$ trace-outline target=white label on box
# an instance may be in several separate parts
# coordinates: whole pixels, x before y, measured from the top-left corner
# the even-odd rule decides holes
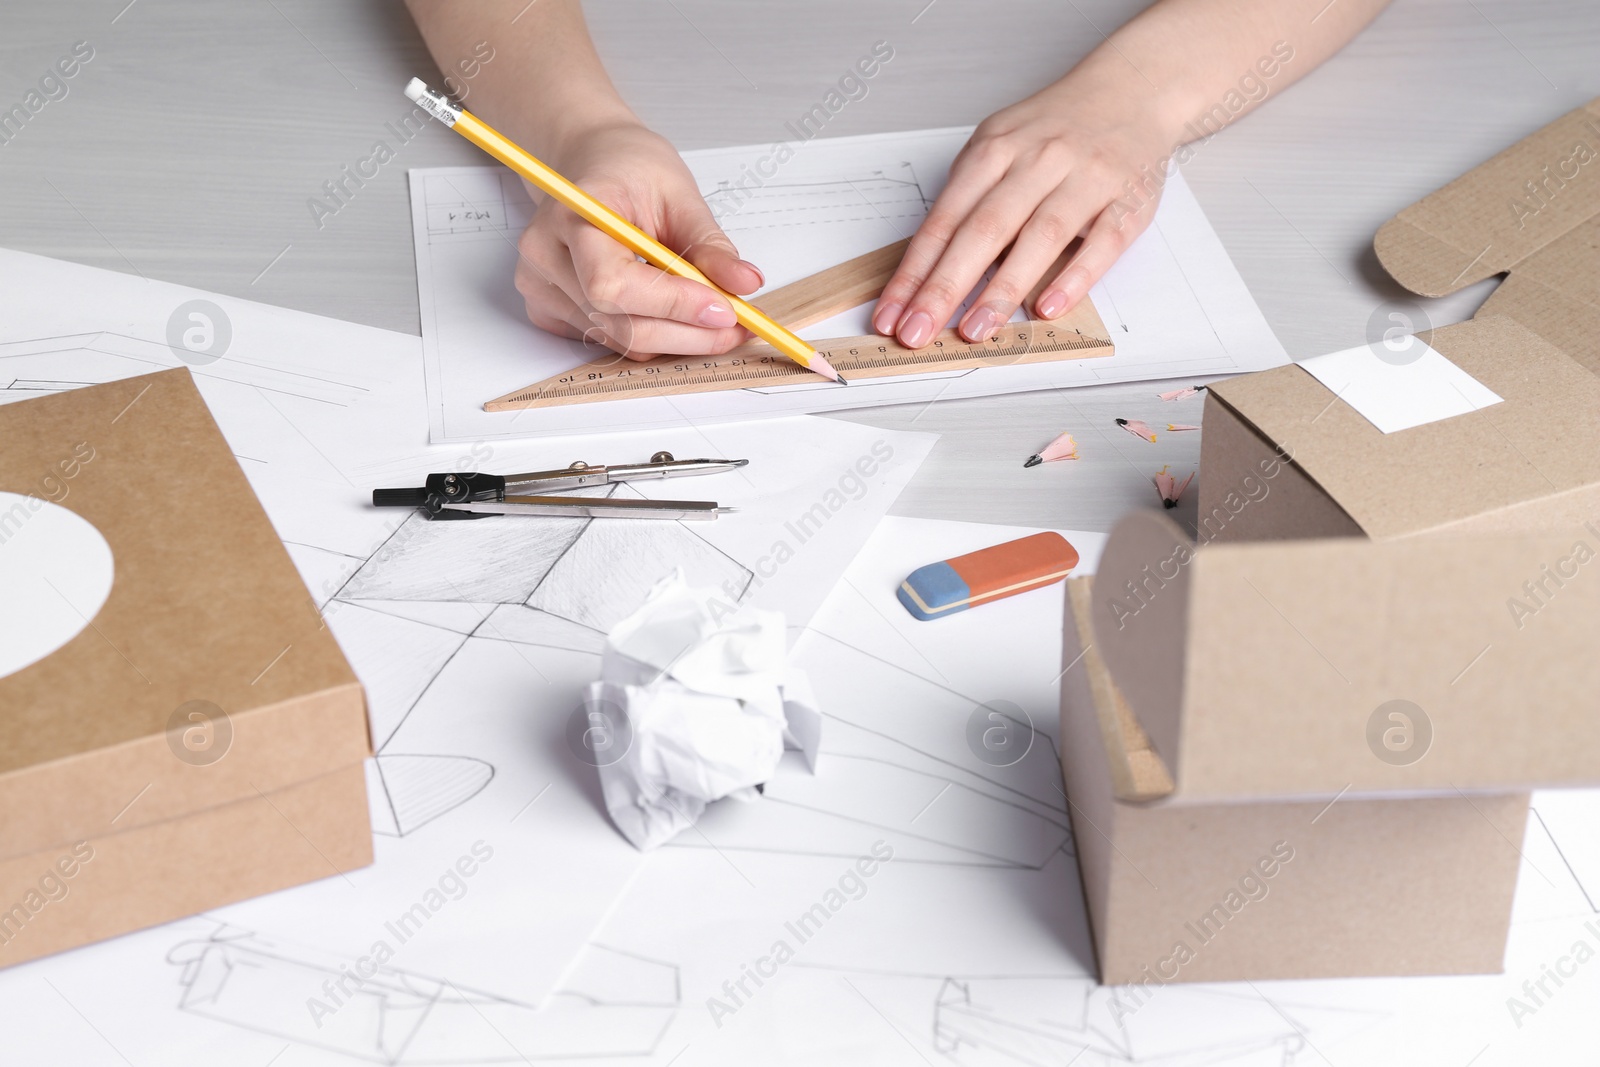
[[[1402,346],[1381,342],[1297,361],[1299,365],[1384,433],[1391,433],[1465,414],[1499,403],[1503,399],[1433,348],[1415,337],[1406,337]]]

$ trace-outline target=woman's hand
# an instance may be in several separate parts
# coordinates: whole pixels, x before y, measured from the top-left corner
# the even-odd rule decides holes
[[[545,197],[520,239],[515,284],[525,300],[528,319],[543,329],[605,346],[638,361],[662,354],[701,355],[725,352],[748,337],[724,299],[702,284],[670,275],[637,259],[629,250],[551,198]],[[742,259],[715,221],[691,174],[669,142],[635,122],[617,122],[582,132],[548,160],[557,170],[652,236],[685,257],[725,290],[742,296],[753,292],[764,283],[759,269]]]
[[[1173,149],[1150,96],[1128,90],[1127,83],[1098,85],[1073,73],[1039,93],[997,113],[980,124],[951,167],[949,182],[912,240],[897,271],[884,290],[873,317],[874,328],[915,349],[928,343],[1009,245],[993,277],[957,325],[962,337],[975,341],[1005,323],[1072,240],[1084,240],[1063,269],[1042,289],[1032,312],[1044,320],[1058,317],[1077,304],[1151,219],[1165,177],[1164,162]]]

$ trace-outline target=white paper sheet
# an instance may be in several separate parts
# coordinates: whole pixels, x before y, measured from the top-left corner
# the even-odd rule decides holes
[[[1500,397],[1438,351],[1413,337],[1401,354],[1381,342],[1299,360],[1298,364],[1385,434],[1392,433],[1475,411],[1502,402]]]
[[[1112,357],[853,382],[848,391],[823,383],[496,413],[483,412],[482,403],[592,359],[579,345],[532,328],[512,282],[516,239],[530,217],[531,205],[518,178],[500,167],[413,169],[410,176],[432,440],[448,441],[573,432],[613,426],[667,426],[718,418],[756,417],[1135,380],[1232,375],[1282,364],[1286,357],[1185,182],[1174,170],[1154,222],[1089,294],[1118,349]],[[809,141],[752,193],[748,176],[772,150],[767,145],[690,152],[684,156],[727,232],[745,256],[762,267],[771,288],[911,235],[944,184],[948,164],[970,131],[947,129]],[[871,334],[868,305],[802,331],[810,339]]]
[[[0,403],[188,363],[223,432],[368,692],[377,758],[367,764],[378,859],[372,867],[215,911],[208,916],[1,971],[5,1060],[90,1063],[107,1053],[95,1032],[135,1063],[265,1063],[291,1043],[302,1047],[284,1063],[384,1061],[404,1051],[410,1062],[454,1062],[452,1025],[486,1018],[514,1032],[554,988],[636,869],[640,857],[606,822],[593,769],[577,760],[566,735],[582,687],[597,677],[603,635],[671,567],[804,625],[931,446],[933,438],[807,418],[585,439],[427,447],[419,346],[415,338],[19,253],[0,250],[0,278],[9,310],[0,325]],[[372,487],[415,485],[428,470],[534,470],[587,462],[639,461],[657,450],[751,460],[740,471],[616,490],[720,500],[741,510],[712,523],[505,519],[443,523],[369,506]],[[631,1004],[649,1002],[653,973],[618,960],[595,975],[580,968],[537,1027],[546,1034],[565,1006],[594,1004],[597,989]],[[325,981],[370,955],[381,941],[394,953],[381,982],[322,1017],[309,1009]],[[205,486],[179,487],[203,523]],[[442,892],[419,926],[393,925]],[[470,880],[445,879],[463,857],[477,857]],[[620,1022],[611,1030],[624,1045],[638,1034]],[[24,1008],[40,990],[50,999],[38,1012]]]
[[[816,681],[825,723],[817,774],[775,777],[758,805],[715,804],[700,821],[704,838],[683,837],[653,855],[594,943],[675,964],[683,987],[682,1006],[650,1062],[765,1063],[764,1049],[781,1048],[792,1063],[917,1062],[905,1045],[935,1062],[956,1050],[938,1043],[967,994],[950,983],[985,976],[978,1011],[1046,1011],[1052,1021],[1081,1011],[1093,970],[1055,749],[1063,592],[1059,584],[931,622],[915,621],[894,598],[899,581],[918,566],[1036,532],[1022,528],[886,518],[797,646],[796,659]],[[1061,530],[1080,553],[1082,572],[1093,571],[1105,535]],[[985,746],[984,733],[998,726],[1012,732],[1009,753]],[[1070,1057],[1018,1059],[1022,1062],[1068,1062]]]
[[[1062,611],[1061,588],[1036,591],[928,624],[912,620],[894,600],[893,587],[913,567],[1034,531],[969,524],[886,518],[813,622],[796,655],[817,679],[828,718],[818,776],[796,775],[758,805],[716,805],[700,823],[705,838],[685,838],[655,853],[579,963],[585,972],[632,960],[637,1001],[630,1018],[611,1006],[612,986],[594,985],[604,1010],[618,1012],[616,1032],[597,1024],[576,1038],[555,1026],[506,1029],[509,1045],[480,1027],[460,1026],[461,1049],[497,1062],[624,1063],[658,1066],[790,1063],[1238,1067],[1449,1064],[1499,1067],[1583,1061],[1590,1047],[1600,954],[1577,963],[1576,943],[1600,949],[1600,852],[1593,845],[1600,791],[1537,793],[1527,835],[1505,974],[1467,977],[1171,985],[1147,992],[1098,985],[1065,806],[1048,743],[1009,769],[975,760],[966,732],[973,708],[1007,699],[1032,718],[1043,742],[1054,736]],[[1104,537],[1062,530],[1092,569]],[[1522,984],[1543,979],[1548,992],[1532,1005]],[[624,1059],[617,1045],[655,1027]],[[1560,987],[1544,975],[1557,965],[1569,972]],[[1533,1006],[1533,1014],[1511,1014],[1512,997]],[[872,852],[880,841],[894,851],[886,863]]]

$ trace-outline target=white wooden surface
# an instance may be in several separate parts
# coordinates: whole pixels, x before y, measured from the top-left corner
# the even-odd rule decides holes
[[[470,147],[436,127],[413,140],[337,214],[317,224],[307,204],[409,109],[398,90],[412,73],[438,77],[402,7],[377,0],[60,0],[45,4],[7,0],[0,9],[0,109],[15,103],[76,41],[89,40],[96,55],[0,154],[0,244],[415,334],[417,311],[404,168],[478,161]],[[1600,90],[1600,5],[1590,0],[1399,0],[1343,54],[1202,148],[1185,173],[1274,328],[1293,355],[1358,344],[1375,309],[1402,295],[1379,269],[1369,243],[1378,224],[1405,205]],[[593,0],[587,5],[597,41],[628,101],[683,149],[774,140],[878,39],[892,43],[896,57],[827,131],[844,134],[969,123],[1050,81],[1142,4],[1136,0],[892,0]],[[853,421],[939,431],[945,437],[900,503],[899,513],[1008,523],[1106,528],[1127,508],[1157,505],[1147,477],[1163,463],[1188,470],[1198,453],[1197,435],[1165,435],[1152,447],[1114,429],[1115,416],[1198,420],[1198,409],[1155,405],[1148,386],[1008,397],[856,413]],[[1024,471],[1020,461],[1066,427],[1078,432],[1085,459]],[[1485,286],[1424,307],[1435,325],[1467,317],[1489,289]],[[1314,14],[1326,0],[1290,0]]]

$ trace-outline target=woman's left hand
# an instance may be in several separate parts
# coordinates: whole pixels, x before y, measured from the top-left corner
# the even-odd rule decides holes
[[[1077,304],[1151,220],[1165,176],[1165,158],[1172,153],[1149,97],[1126,92],[1126,85],[1098,87],[1071,74],[1036,95],[994,114],[979,126],[952,165],[948,183],[910,243],[900,265],[883,292],[873,316],[874,328],[914,349],[928,343],[1008,246],[995,274],[957,325],[967,340],[980,339],[1008,320],[1074,237],[1084,240],[1068,263],[1043,289],[1032,312],[1044,320],[1058,317]]]

